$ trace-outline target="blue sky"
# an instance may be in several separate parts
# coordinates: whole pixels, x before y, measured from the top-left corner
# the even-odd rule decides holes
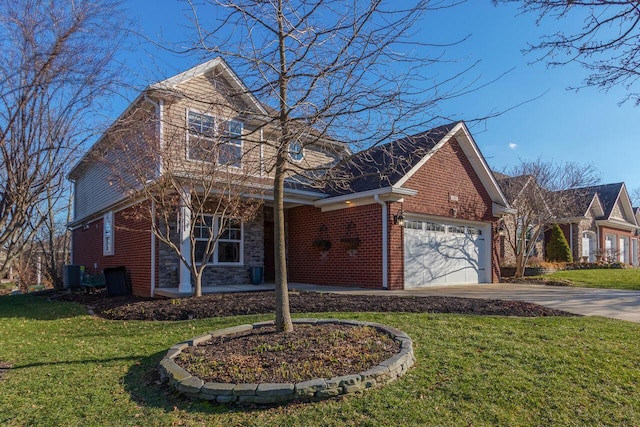
[[[624,181],[629,190],[640,187],[640,177],[636,144],[638,132],[635,127],[640,109],[628,104],[618,105],[626,93],[622,87],[605,92],[590,87],[576,92],[566,90],[569,85],[578,86],[587,73],[579,67],[571,65],[560,68],[548,68],[542,63],[532,63],[536,57],[521,53],[528,43],[535,43],[541,35],[580,24],[579,16],[563,22],[548,21],[542,28],[535,25],[535,16],[519,14],[515,7],[503,5],[493,6],[489,0],[470,0],[449,10],[441,10],[427,15],[416,37],[423,41],[450,42],[469,36],[465,42],[447,49],[447,56],[460,67],[481,61],[466,78],[489,82],[509,71],[506,75],[482,89],[441,105],[441,113],[452,119],[469,120],[516,107],[497,117],[485,121],[469,122],[472,134],[491,167],[501,171],[522,159],[529,160],[576,161],[582,163],[594,163],[601,173],[603,184]],[[138,28],[151,39],[178,42],[186,40],[193,35],[185,2],[173,0],[125,0],[129,17],[137,21]],[[172,54],[145,44],[128,53],[126,61],[141,88],[152,81],[179,73],[197,64],[199,58]],[[114,118],[126,105],[118,100],[114,105]]]

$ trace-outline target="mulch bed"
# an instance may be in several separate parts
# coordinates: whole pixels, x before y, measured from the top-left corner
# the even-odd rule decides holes
[[[331,378],[365,371],[398,353],[401,345],[388,335],[370,327],[328,324],[321,325],[296,325],[293,331],[285,334],[277,334],[274,327],[265,327],[230,336],[216,337],[205,343],[185,349],[174,361],[189,372],[206,382],[229,383],[239,382],[244,383],[292,383],[306,381],[316,378]]]
[[[523,317],[562,316],[575,316],[574,314],[541,306],[527,302],[431,296],[424,297],[374,296],[307,292],[290,292],[289,297],[291,314],[330,312],[389,312],[442,313],[510,316]],[[92,306],[94,313],[104,318],[116,320],[147,320],[168,321],[255,314],[267,314],[275,312],[275,299],[273,291],[263,292],[212,294],[202,296],[177,299],[154,299],[131,297],[105,298],[104,294],[85,295],[61,294],[55,297],[59,300],[74,301]]]

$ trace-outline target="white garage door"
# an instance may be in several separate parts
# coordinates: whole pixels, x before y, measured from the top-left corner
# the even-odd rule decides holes
[[[404,261],[405,269],[405,289],[438,284],[459,284],[478,283],[485,280],[484,258],[482,253],[485,245],[484,225],[480,224],[476,226],[447,223],[442,223],[435,221],[422,221],[406,220],[405,225],[404,237],[405,253]]]

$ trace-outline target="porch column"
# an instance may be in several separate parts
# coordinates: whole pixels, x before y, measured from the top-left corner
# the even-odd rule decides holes
[[[182,257],[190,264],[191,262],[191,220],[192,212],[188,200],[190,196],[187,191],[182,191],[179,210],[180,224],[180,248]],[[192,293],[191,280],[191,273],[188,265],[181,260],[179,272],[179,284],[178,291],[181,293]]]

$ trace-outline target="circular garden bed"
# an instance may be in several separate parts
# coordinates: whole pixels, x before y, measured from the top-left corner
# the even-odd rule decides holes
[[[357,364],[349,360],[337,361],[342,365],[341,369],[328,370],[338,374],[324,378],[305,378],[303,372],[299,375],[286,374],[273,376],[266,378],[283,378],[279,381],[263,381],[259,374],[261,364],[253,365],[249,364],[244,367],[247,372],[238,372],[236,380],[215,373],[210,364],[205,370],[198,367],[199,347],[209,346],[215,347],[218,341],[251,334],[266,333],[274,327],[273,321],[242,325],[214,331],[177,344],[170,348],[160,363],[161,378],[180,393],[189,397],[223,403],[254,404],[271,404],[292,401],[311,401],[352,394],[387,384],[405,373],[415,363],[412,340],[403,332],[391,327],[377,323],[332,319],[293,319],[296,328],[330,326],[335,328],[336,335],[345,334],[345,328],[357,328],[372,329],[384,338],[377,340],[368,340],[385,347],[390,357],[367,365],[367,360],[359,360]],[[284,346],[274,341],[256,347],[260,353]],[[296,348],[279,348],[285,351],[296,352]],[[385,338],[392,342],[392,346],[384,345]],[[359,359],[363,359],[366,355],[364,351],[360,353]],[[237,380],[248,377],[249,381]],[[314,346],[324,344],[315,342]],[[318,363],[325,364],[319,359]],[[307,362],[314,363],[314,359]]]

